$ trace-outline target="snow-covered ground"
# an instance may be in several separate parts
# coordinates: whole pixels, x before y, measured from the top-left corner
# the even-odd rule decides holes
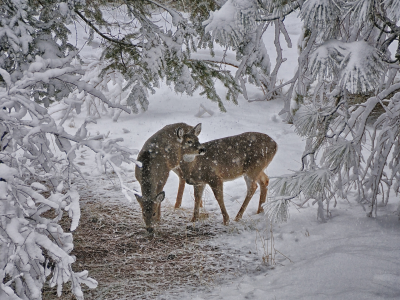
[[[336,207],[331,209],[331,216],[325,224],[317,219],[317,207],[312,205],[301,208],[291,206],[289,222],[273,227],[275,253],[275,267],[265,267],[262,259],[266,252],[262,245],[268,228],[265,216],[254,215],[257,209],[259,192],[256,192],[245,213],[243,221],[237,223],[232,221],[228,233],[217,236],[213,242],[223,249],[237,249],[244,257],[248,253],[257,253],[260,262],[251,265],[254,271],[224,283],[212,285],[205,289],[183,294],[179,299],[385,299],[400,299],[400,223],[394,213],[400,200],[392,196],[387,207],[379,207],[377,219],[368,218],[359,204],[339,199]],[[199,137],[202,142],[250,131],[256,131],[268,134],[278,143],[278,153],[266,171],[270,178],[299,169],[301,155],[305,142],[294,133],[293,127],[282,122],[278,114],[283,104],[277,100],[266,102],[248,102],[240,96],[238,106],[225,102],[227,113],[219,112],[217,105],[201,96],[176,95],[169,86],[163,86],[151,97],[148,111],[135,115],[122,115],[116,123],[107,117],[97,120],[98,124],[87,125],[90,132],[110,133],[109,138],[125,138],[122,145],[139,150],[148,137],[167,124],[183,122],[193,125],[202,123],[202,131]],[[297,58],[296,42],[301,30],[300,22],[295,18],[285,20],[294,48],[287,49],[283,40],[284,57],[288,58],[279,74],[279,78],[288,80],[293,74]],[[225,203],[232,220],[239,210],[246,192],[245,180],[241,178],[224,184]],[[166,199],[164,206],[173,205],[178,185],[178,178],[172,172],[165,187]],[[222,222],[220,211],[210,189],[204,193],[205,210],[215,212],[215,216]],[[273,26],[268,32],[265,38],[273,67],[275,60]],[[183,199],[183,208],[193,208],[193,188],[187,185]],[[86,157],[82,171],[86,174],[97,174],[94,161]],[[195,116],[201,104],[214,112],[212,116],[205,114],[200,118]],[[249,87],[250,98],[254,98],[262,91]],[[76,130],[84,119],[78,115],[74,120]],[[93,50],[87,45],[82,51],[82,56],[89,55]],[[127,201],[122,195],[113,201]],[[133,166],[126,166],[127,171],[133,170]],[[132,186],[139,189],[139,184],[134,182]],[[140,209],[135,200],[133,208]],[[166,294],[159,299],[169,299]],[[125,134],[123,128],[131,131]],[[220,87],[221,95],[225,91]]]

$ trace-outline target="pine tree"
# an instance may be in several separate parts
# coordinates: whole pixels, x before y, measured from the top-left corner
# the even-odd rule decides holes
[[[303,204],[312,198],[321,208],[325,203],[329,213],[329,202],[337,197],[347,198],[348,192],[355,191],[356,200],[363,205],[367,204],[371,207],[368,216],[376,215],[378,196],[386,205],[391,191],[399,192],[399,178],[398,167],[399,153],[398,124],[400,115],[398,105],[400,83],[398,79],[400,52],[400,28],[396,25],[400,15],[398,8],[400,1],[386,1],[364,0],[351,1],[333,0],[308,0],[299,6],[300,16],[303,21],[303,34],[299,43],[300,52],[298,70],[293,80],[293,89],[288,91],[286,104],[283,112],[287,114],[287,119],[293,121],[297,133],[308,140],[302,158],[302,167],[300,171],[280,177],[272,183],[272,188],[278,196],[285,200],[304,195]],[[392,54],[390,45],[397,46],[396,52]]]
[[[72,179],[79,175],[79,168],[74,162],[77,148],[84,146],[96,152],[99,164],[111,166],[116,173],[120,174],[119,166],[123,161],[128,162],[135,161],[129,157],[137,152],[118,145],[119,140],[106,140],[103,135],[89,137],[86,128],[87,123],[95,121],[89,118],[77,131],[74,136],[65,132],[63,125],[70,112],[75,111],[79,113],[82,103],[72,94],[75,89],[97,98],[109,107],[130,112],[129,107],[111,103],[104,95],[82,79],[83,70],[77,62],[77,49],[68,42],[69,29],[65,26],[76,17],[76,8],[84,5],[83,1],[49,1],[5,0],[0,5],[0,197],[0,299],[41,299],[42,287],[47,281],[51,287],[57,286],[58,295],[61,295],[63,284],[70,281],[72,292],[77,299],[84,299],[80,284],[84,283],[91,288],[97,287],[97,282],[88,276],[88,271],[76,272],[71,268],[76,258],[69,254],[73,248],[72,234],[64,231],[58,223],[66,211],[71,219],[70,231],[74,231],[78,225],[80,217],[79,196],[76,185],[72,184]],[[51,103],[68,97],[68,110],[64,117],[57,123],[45,108]],[[49,146],[53,140],[64,155],[60,160],[59,154]],[[46,217],[43,213],[50,210],[55,211],[54,218]],[[120,181],[122,192],[128,197],[128,188]]]

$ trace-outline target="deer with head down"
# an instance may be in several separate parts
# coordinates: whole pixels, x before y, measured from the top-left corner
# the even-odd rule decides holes
[[[260,187],[260,198],[257,214],[263,211],[262,205],[266,200],[269,177],[263,172],[272,160],[277,150],[277,145],[275,141],[266,134],[254,132],[247,132],[242,134],[215,140],[202,144],[204,151],[204,155],[200,156],[192,156],[183,149],[183,154],[186,159],[180,161],[180,167],[183,176],[188,184],[194,185],[195,206],[192,221],[198,220],[202,195],[206,184],[210,186],[219,205],[223,216],[223,221],[226,226],[229,222],[229,216],[224,204],[223,189],[223,182],[235,179],[239,177],[244,176],[247,186],[247,194],[243,203],[235,219],[237,221],[241,219],[246,208],[257,188],[257,182]]]
[[[148,139],[139,153],[137,160],[142,163],[142,167],[136,166],[135,175],[141,186],[142,196],[135,195],[142,209],[143,218],[148,232],[152,232],[154,223],[160,220],[161,212],[161,203],[165,197],[163,190],[171,170],[175,172],[179,178],[179,185],[175,208],[180,207],[185,184],[179,165],[180,161],[184,159],[183,155],[191,157],[202,154],[204,149],[201,146],[198,139],[201,129],[201,123],[193,127],[183,123],[178,123],[166,126],[157,132]]]

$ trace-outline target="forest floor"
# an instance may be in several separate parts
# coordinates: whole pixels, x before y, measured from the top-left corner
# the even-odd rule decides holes
[[[96,290],[85,290],[85,299],[193,299],[197,300],[286,299],[342,299],[400,299],[400,224],[396,211],[400,199],[392,194],[387,206],[379,206],[377,218],[367,218],[368,203],[364,208],[353,200],[354,192],[347,193],[348,200],[338,198],[331,205],[325,221],[317,219],[317,206],[310,201],[302,207],[295,204],[302,202],[297,199],[290,208],[290,217],[287,223],[270,226],[265,215],[257,213],[259,190],[254,196],[240,222],[233,222],[223,227],[220,210],[209,187],[204,194],[203,219],[195,224],[189,222],[193,208],[193,187],[186,186],[181,209],[173,210],[178,184],[177,176],[171,175],[165,187],[166,199],[163,203],[161,222],[154,236],[148,235],[144,228],[139,205],[134,198],[131,202],[122,195],[113,174],[103,174],[98,170],[93,153],[80,147],[76,160],[87,181],[80,183],[82,216],[79,227],[74,233],[76,263],[72,266],[78,271],[85,270],[100,283]],[[278,151],[267,170],[270,179],[299,169],[305,142],[295,132],[293,127],[283,122],[279,113],[283,106],[282,100],[248,102],[240,96],[238,106],[225,101],[226,113],[219,112],[217,104],[196,93],[192,96],[177,95],[170,86],[162,85],[155,95],[151,95],[149,109],[136,115],[122,114],[117,122],[113,122],[107,112],[94,124],[87,125],[89,133],[107,133],[110,138],[124,138],[122,145],[132,149],[139,149],[150,136],[167,124],[184,122],[193,126],[202,122],[201,142],[251,131],[266,133],[278,143]],[[231,218],[238,212],[246,192],[246,182],[241,178],[224,184],[225,205]],[[297,60],[297,47],[288,48],[282,42],[283,56],[287,59],[277,77],[282,80],[289,80],[293,75]],[[296,18],[289,17],[284,21],[294,44],[301,33],[301,22]],[[129,187],[141,191],[134,177],[134,165],[122,165],[125,172],[124,181]],[[272,64],[275,58],[274,29],[269,27],[264,39]],[[86,118],[84,113],[67,120],[73,135]],[[248,94],[251,99],[261,99],[262,91],[248,85]],[[83,59],[97,51],[87,46],[81,52]],[[200,104],[214,113],[199,117]],[[52,290],[45,289],[45,299],[57,299]],[[215,84],[222,97],[225,91],[222,85]],[[61,299],[71,299],[66,293]]]
[[[261,264],[258,255],[254,252],[243,253],[235,248],[219,247],[214,238],[220,235],[233,234],[234,226],[224,226],[215,218],[214,213],[201,209],[200,222],[188,223],[192,213],[190,209],[184,208],[174,209],[169,200],[164,206],[161,223],[156,226],[154,235],[146,232],[139,208],[132,203],[118,201],[121,192],[108,180],[116,180],[111,173],[109,179],[95,180],[88,178],[86,184],[80,185],[81,205],[81,213],[80,226],[73,233],[75,247],[71,254],[76,256],[77,262],[74,266],[77,270],[90,270],[90,275],[100,283],[94,291],[84,287],[85,299],[162,299],[177,298],[184,292],[206,291],[215,286],[242,276],[251,268],[259,271],[268,268],[269,264]],[[56,288],[45,287],[43,299],[52,299],[71,300],[75,299],[66,286],[61,299],[56,296]],[[61,224],[67,232],[70,225],[70,218],[64,217]]]

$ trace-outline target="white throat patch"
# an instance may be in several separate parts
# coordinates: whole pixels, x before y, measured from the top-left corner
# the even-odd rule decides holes
[[[194,161],[195,157],[196,159],[197,154],[184,154],[183,156],[183,160],[186,162],[190,162]]]

